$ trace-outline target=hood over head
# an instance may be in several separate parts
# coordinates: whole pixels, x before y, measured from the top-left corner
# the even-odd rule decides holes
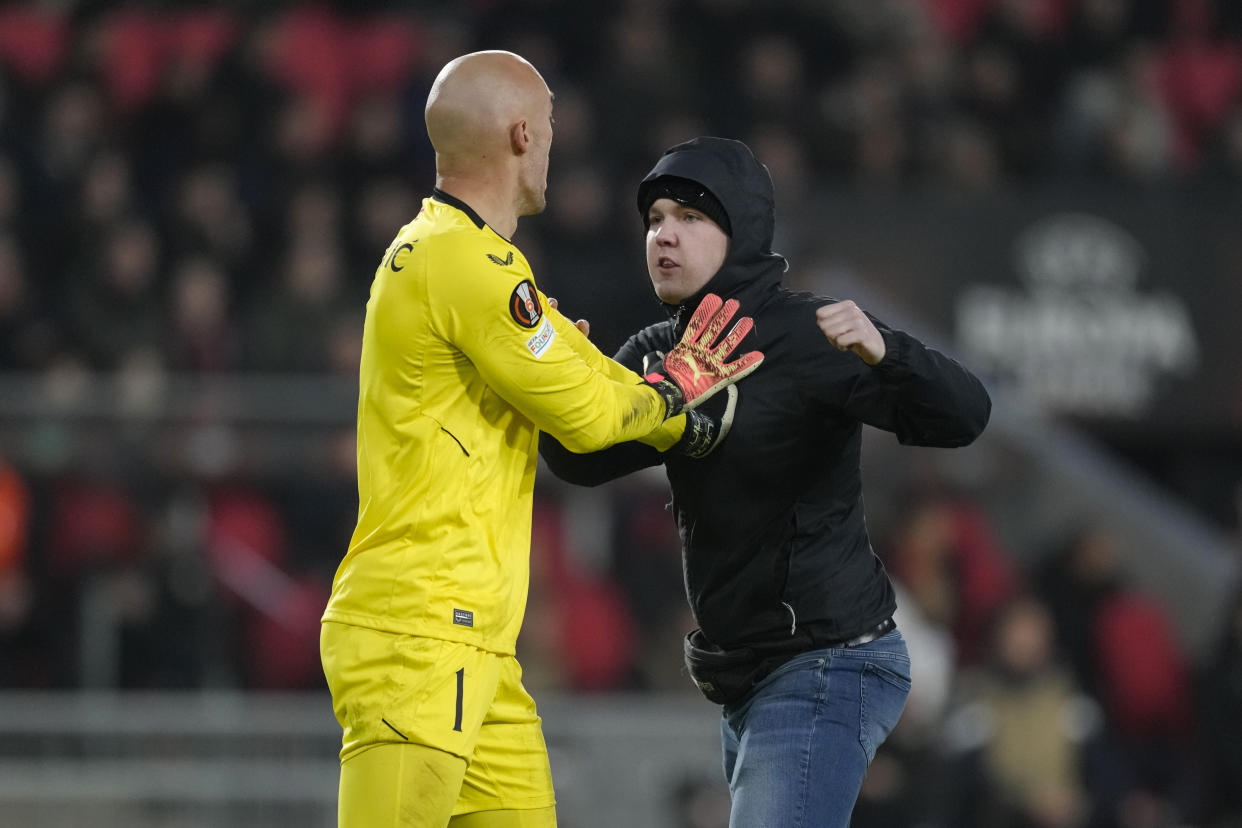
[[[755,281],[776,286],[787,267],[786,259],[771,249],[775,228],[774,188],[770,174],[744,142],[705,135],[674,146],[665,151],[638,188],[637,204],[645,226],[648,208],[658,197],[671,197],[683,204],[674,194],[694,196],[678,179],[702,185],[708,193],[698,201],[711,208],[713,200],[724,209],[723,221],[707,209],[699,208],[720,225],[730,237],[729,250],[720,269],[697,294],[682,304],[695,307],[703,294],[714,293],[726,298]]]

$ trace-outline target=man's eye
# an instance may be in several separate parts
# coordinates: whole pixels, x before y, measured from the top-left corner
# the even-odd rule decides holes
[[[684,220],[690,222],[699,221],[700,217],[697,213],[687,212],[684,217]]]

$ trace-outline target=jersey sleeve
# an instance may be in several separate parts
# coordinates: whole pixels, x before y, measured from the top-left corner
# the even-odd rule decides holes
[[[572,323],[548,306],[546,297],[537,289],[523,260],[496,266],[474,248],[430,268],[436,277],[429,281],[429,297],[436,330],[470,359],[488,386],[536,425],[575,452],[587,452],[648,435],[664,421],[664,402],[654,390],[641,384],[637,375],[617,379],[585,337],[570,343]]]
[[[559,332],[563,333],[566,343],[592,367],[606,374],[617,382],[638,383],[642,378],[637,372],[638,362],[633,370],[620,361],[626,347],[631,347],[628,341],[615,358],[607,358],[568,318],[551,308],[548,312]],[[684,434],[687,416],[680,414],[666,420],[653,431],[638,438],[639,442],[653,447],[662,452],[666,451],[678,442]]]

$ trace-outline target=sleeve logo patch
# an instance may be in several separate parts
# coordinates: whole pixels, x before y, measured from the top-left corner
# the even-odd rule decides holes
[[[508,266],[512,264],[514,260],[513,251],[509,250],[504,260],[494,254],[488,253],[487,256],[492,262],[500,266]]]
[[[472,611],[454,608],[453,613],[453,624],[469,627],[474,627],[474,615]]]
[[[537,359],[541,358],[555,338],[556,332],[554,327],[550,321],[545,318],[542,327],[527,341],[526,346]]]
[[[509,302],[509,309],[512,317],[520,326],[528,328],[535,328],[542,318],[543,314],[539,302],[537,290],[530,280],[524,280],[516,286],[511,295]]]

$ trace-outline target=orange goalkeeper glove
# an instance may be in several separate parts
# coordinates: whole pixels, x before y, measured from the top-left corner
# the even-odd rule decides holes
[[[734,298],[724,302],[716,294],[706,294],[689,321],[682,339],[664,358],[661,364],[644,376],[644,381],[664,398],[666,405],[666,419],[684,411],[690,411],[718,391],[735,383],[756,369],[763,360],[763,353],[753,350],[731,362],[725,361],[753,327],[753,318],[743,316],[723,338],[722,333],[737,311],[739,304]]]

